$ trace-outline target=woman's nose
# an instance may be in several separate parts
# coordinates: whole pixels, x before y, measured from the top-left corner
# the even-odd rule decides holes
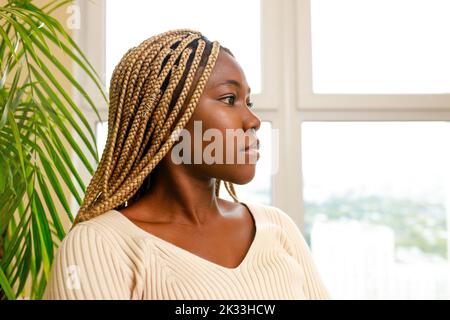
[[[254,129],[255,131],[259,130],[259,129],[261,125],[261,121],[259,117],[254,113],[251,111],[248,113],[250,114],[248,118],[246,119],[244,129],[246,130],[250,129]]]

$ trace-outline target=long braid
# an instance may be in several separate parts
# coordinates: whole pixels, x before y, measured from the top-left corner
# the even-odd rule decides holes
[[[216,197],[219,197],[220,189],[221,181],[220,179],[216,179],[215,184],[215,193]]]
[[[105,150],[103,153],[97,169],[86,190],[84,200],[75,220],[73,226],[78,221],[83,219],[83,211],[94,202],[102,195],[102,191],[106,192],[107,185],[103,184],[99,187],[102,179],[106,183],[108,179],[105,177],[105,173],[111,164],[112,155],[114,150],[114,146],[117,145],[116,141],[122,109],[122,102],[123,96],[120,94],[126,90],[120,90],[124,83],[125,78],[127,78],[125,73],[126,67],[130,65],[130,58],[135,48],[130,48],[125,54],[119,63],[115,68],[112,75],[109,94],[110,94],[108,124],[108,131],[107,140],[105,146]],[[157,40],[166,36],[179,33],[183,33],[183,30],[175,30],[152,37],[144,42],[145,44],[154,40],[155,47],[158,45]]]
[[[239,202],[238,197],[237,199],[236,193],[234,187],[232,183],[228,181],[225,181],[224,184],[226,189],[230,195],[234,200],[235,202]]]
[[[178,139],[179,134],[191,117],[207,82],[221,49],[232,55],[230,51],[215,41],[211,42],[199,32],[191,29],[175,29],[152,37],[144,41],[138,46],[130,49],[125,53],[113,72],[110,84],[109,100],[108,133],[104,151],[97,168],[86,190],[84,200],[73,223],[72,228],[79,222],[88,220],[109,210],[127,205],[129,201],[134,201],[151,187],[151,173]],[[225,186],[234,200],[238,202],[232,183],[224,181]],[[218,197],[221,180],[215,179],[215,193]],[[198,81],[194,83],[195,74],[200,74]],[[181,108],[186,105],[185,110]]]
[[[136,133],[139,132],[138,141],[141,141],[144,134],[145,126],[141,125],[143,121],[140,117],[148,119],[151,114],[142,113],[132,119],[131,118],[132,126],[127,138],[124,148],[120,154],[120,159],[114,170],[117,174],[112,178],[116,183],[110,192],[114,192],[123,181],[124,177],[130,170],[136,156],[137,156],[139,149],[134,147],[133,141],[136,142]],[[183,52],[178,67],[174,67],[176,72],[173,72],[170,80],[169,85],[165,91],[159,106],[155,111],[155,116],[158,120],[161,116],[163,118],[169,107],[170,98],[176,85],[184,72],[184,67],[191,52],[191,48]],[[158,80],[156,87],[159,88],[164,80],[167,74],[172,67],[177,53],[182,51],[185,47],[180,44],[176,51],[174,51],[170,58],[171,58],[162,71],[163,75]],[[150,135],[154,130],[159,131],[159,126],[164,122],[160,121],[161,122],[151,122],[157,124],[155,130],[154,126],[150,128],[149,133]],[[158,147],[159,145],[160,139],[154,142],[153,146]],[[156,92],[156,97],[152,96],[156,100],[161,95]],[[123,166],[125,162],[126,164],[125,172],[123,172]],[[187,40],[193,40],[192,36],[187,38]],[[140,103],[145,107],[146,103]],[[197,35],[193,36],[198,39]],[[158,138],[162,138],[159,134]],[[134,152],[130,155],[130,151]],[[133,101],[130,103],[137,103]],[[184,66],[181,69],[180,66]]]

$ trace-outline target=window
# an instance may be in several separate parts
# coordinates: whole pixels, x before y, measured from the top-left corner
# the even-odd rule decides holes
[[[313,76],[313,93],[373,93],[377,94],[400,93],[416,94],[421,93],[450,93],[450,44],[447,40],[449,35],[450,23],[448,16],[450,9],[450,2],[439,0],[421,0],[417,1],[403,0],[339,0],[312,0],[311,5],[311,20]]]
[[[321,274],[334,299],[448,299],[450,295],[448,252],[450,199],[450,176],[448,143],[450,112],[450,64],[445,57],[450,51],[450,47],[444,39],[448,38],[450,28],[444,12],[448,12],[448,3],[444,1],[405,1],[299,0],[296,4],[298,59],[293,59],[298,66],[298,80],[296,93],[301,154],[299,161],[301,166],[303,230]]]
[[[447,144],[450,133],[450,122],[305,122],[302,126],[303,166],[305,213],[305,234],[324,280],[334,297],[339,299],[450,299],[449,247],[450,187],[450,149]]]
[[[108,84],[115,66],[127,50],[153,35],[172,29],[187,28],[201,31],[212,41],[220,38],[220,43],[231,50],[247,75],[247,81],[254,94],[261,92],[261,65],[260,30],[260,0],[250,0],[244,1],[230,0],[225,4],[213,5],[210,0],[192,0],[188,1],[178,0],[153,1],[143,0],[115,0],[106,2],[106,78]]]
[[[107,125],[108,125],[107,121],[102,121],[104,122],[97,122],[96,125],[96,134],[97,142],[97,150],[100,157],[98,158],[101,158],[101,156],[104,150],[107,138],[108,129]]]

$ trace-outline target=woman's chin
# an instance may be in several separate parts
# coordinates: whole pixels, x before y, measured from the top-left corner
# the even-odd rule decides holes
[[[252,181],[255,175],[255,165],[249,164],[245,165],[238,165],[236,166],[236,170],[234,170],[232,179],[228,180],[229,181],[235,184],[243,185],[248,183]]]

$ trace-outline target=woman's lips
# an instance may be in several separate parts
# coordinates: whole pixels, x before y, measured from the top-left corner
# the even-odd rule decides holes
[[[256,157],[256,160],[259,160],[260,156],[259,150],[256,148],[246,148],[244,151],[244,153],[252,157]]]
[[[256,140],[255,142],[248,146],[243,149],[243,152],[248,155],[251,156],[256,157],[256,160],[259,160],[260,156],[259,149],[259,140]]]
[[[255,149],[257,152],[259,149],[259,139],[256,140],[251,144],[242,149],[243,151],[247,151],[251,149]]]

